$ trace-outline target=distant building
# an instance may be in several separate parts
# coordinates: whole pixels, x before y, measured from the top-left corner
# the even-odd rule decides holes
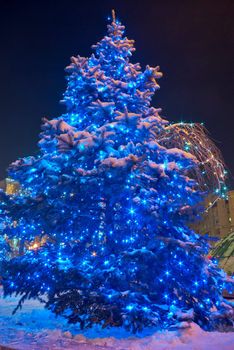
[[[198,233],[203,235],[207,235],[212,237],[223,238],[230,234],[232,232],[234,232],[234,190],[228,192],[227,199],[218,198],[214,203],[215,198],[212,194],[205,199],[204,205],[206,209],[203,215],[201,220],[197,221],[190,226]]]
[[[19,189],[19,183],[9,178],[7,178],[1,181],[0,182],[0,189],[3,189],[6,193],[10,195],[16,193]]]

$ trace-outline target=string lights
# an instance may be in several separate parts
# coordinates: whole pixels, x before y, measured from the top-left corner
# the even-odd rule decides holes
[[[159,116],[160,110],[150,106],[151,100],[159,86],[157,81],[162,76],[159,67],[154,68],[147,66],[143,72],[140,65],[131,63],[130,58],[135,50],[133,41],[124,36],[124,27],[113,14],[113,20],[108,26],[108,34],[93,47],[94,53],[89,58],[73,57],[67,69],[67,87],[63,99],[67,112],[52,120],[44,119],[39,143],[40,151],[38,155],[21,159],[11,165],[9,169],[10,176],[21,184],[22,192],[11,197],[1,192],[0,223],[4,223],[3,233],[11,239],[16,237],[23,241],[31,242],[30,249],[13,260],[9,253],[2,258],[0,266],[5,296],[17,292],[22,296],[19,303],[20,308],[25,298],[47,297],[46,307],[74,323],[79,323],[82,329],[98,322],[104,327],[121,326],[134,332],[148,326],[168,328],[185,318],[196,322],[206,329],[213,329],[221,322],[230,323],[230,306],[222,299],[222,290],[232,285],[215,263],[206,258],[208,250],[207,242],[186,226],[189,217],[198,215],[196,205],[201,199],[201,167],[206,172],[207,182],[211,178],[207,164],[214,167],[213,182],[220,191],[223,168],[221,159],[213,146],[205,152],[211,145],[201,126],[170,124]],[[42,245],[34,239],[38,236],[47,240]]]

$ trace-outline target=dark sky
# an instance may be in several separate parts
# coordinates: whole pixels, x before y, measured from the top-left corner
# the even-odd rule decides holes
[[[136,52],[133,58],[134,63],[139,61],[143,67],[147,64],[160,66],[165,76],[160,81],[161,89],[154,100],[154,106],[163,108],[163,116],[172,121],[183,121],[204,122],[206,126],[222,151],[229,170],[234,174],[234,71],[233,67],[234,59],[234,0],[170,0],[139,0],[59,1],[42,0],[34,1],[1,0],[0,5],[0,116],[1,120],[0,141],[0,179],[4,177],[7,166],[19,157],[36,154],[41,118],[45,116],[52,117],[59,116],[64,110],[58,103],[65,88],[64,68],[69,62],[69,57],[78,54],[87,56],[91,54],[90,46],[98,41],[105,34],[107,18],[112,8],[116,8],[117,16],[125,25],[128,38],[136,40]]]

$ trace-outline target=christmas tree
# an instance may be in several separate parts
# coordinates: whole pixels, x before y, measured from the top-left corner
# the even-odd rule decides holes
[[[12,164],[9,169],[9,175],[21,184],[20,191],[12,196],[1,193],[1,214],[2,234],[8,237],[5,243],[17,237],[20,241],[20,254],[14,257],[7,255],[1,262],[1,274],[5,295],[20,294],[19,308],[26,298],[38,298],[52,311],[67,318],[71,323],[80,323],[81,327],[88,327],[96,323],[106,326],[122,326],[135,332],[147,326],[171,327],[182,320],[193,320],[206,329],[213,329],[221,323],[232,324],[233,309],[222,297],[222,289],[231,287],[232,281],[228,281],[225,273],[206,257],[208,250],[207,243],[187,226],[189,217],[198,215],[198,204],[202,197],[197,182],[188,176],[198,165],[197,157],[179,148],[171,148],[163,142],[169,123],[159,116],[160,110],[150,106],[152,97],[159,86],[157,81],[162,75],[158,68],[148,67],[142,72],[140,65],[131,63],[130,58],[134,50],[134,42],[124,36],[124,27],[113,15],[113,21],[108,26],[108,34],[94,47],[94,53],[90,58],[72,57],[71,64],[66,68],[68,85],[62,102],[66,105],[66,113],[52,120],[44,119],[39,144],[40,151],[38,155],[21,159]]]

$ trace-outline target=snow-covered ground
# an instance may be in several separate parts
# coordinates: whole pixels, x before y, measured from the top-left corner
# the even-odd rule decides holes
[[[19,350],[102,350],[169,350],[173,349],[180,350],[186,349],[201,350],[219,350],[229,350],[234,349],[234,333],[205,332],[199,328],[196,324],[192,324],[190,328],[178,331],[166,331],[162,332],[150,330],[145,331],[139,336],[134,336],[120,329],[115,329],[103,330],[98,327],[82,332],[77,327],[67,325],[63,318],[56,318],[52,313],[44,309],[38,301],[29,301],[25,302],[23,309],[12,317],[12,311],[17,303],[17,298],[11,298],[3,299],[0,291],[0,345],[6,346]]]

